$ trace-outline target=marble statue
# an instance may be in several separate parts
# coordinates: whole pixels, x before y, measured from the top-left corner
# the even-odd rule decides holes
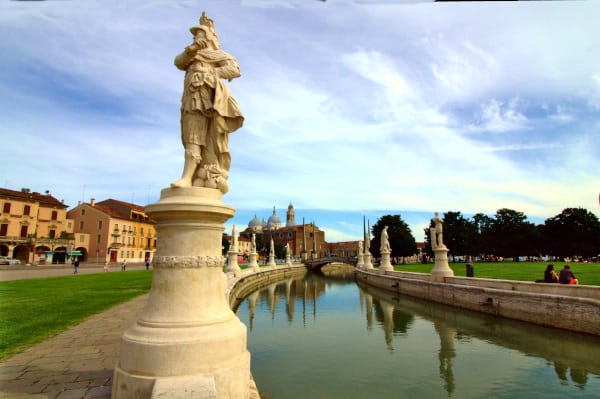
[[[197,26],[190,28],[194,40],[175,58],[174,63],[178,69],[185,71],[184,85],[181,106],[181,137],[185,152],[183,172],[180,179],[171,184],[172,188],[196,186],[219,189],[223,194],[229,190],[227,181],[231,160],[228,147],[228,135],[241,127],[244,119],[237,103],[221,79],[231,80],[240,76],[240,70],[236,59],[231,55],[221,50],[218,38],[213,21],[203,13]]]
[[[445,248],[443,241],[443,230],[442,223],[443,225],[443,220],[439,218],[438,212],[435,212],[433,221],[435,227],[430,228],[430,236],[432,249]]]
[[[270,254],[275,255],[275,251],[273,238],[271,238],[270,243]]]
[[[290,250],[289,243],[286,243],[285,248],[285,253],[286,257],[289,257],[290,255]]]
[[[390,252],[390,248],[388,232],[387,233],[388,227],[389,226],[385,226],[382,231],[381,235],[380,250],[381,253]]]
[[[255,233],[252,233],[251,240],[251,252],[256,252],[256,237]]]

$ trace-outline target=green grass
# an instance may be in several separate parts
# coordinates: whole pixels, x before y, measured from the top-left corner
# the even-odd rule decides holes
[[[121,273],[105,273],[0,282],[0,360],[1,360],[47,338],[55,335],[93,315],[140,295],[150,291],[152,273],[144,270]]]
[[[473,263],[475,277],[481,278],[502,279],[533,282],[538,279],[543,279],[545,269],[549,262],[493,262],[487,263],[484,262],[480,263]],[[555,267],[557,274],[565,264],[569,264],[573,272],[578,279],[581,285],[593,285],[600,286],[600,263],[567,263],[551,262]],[[430,273],[434,264],[429,264],[418,264],[396,265],[394,270],[425,273]],[[466,276],[466,263],[449,263],[456,276]]]

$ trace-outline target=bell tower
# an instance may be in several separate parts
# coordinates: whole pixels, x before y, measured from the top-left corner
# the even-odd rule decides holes
[[[286,221],[286,227],[296,226],[295,219],[295,215],[294,208],[291,202],[290,203],[289,205],[288,205]]]

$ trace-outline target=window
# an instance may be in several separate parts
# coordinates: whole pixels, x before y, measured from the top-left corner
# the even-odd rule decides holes
[[[0,236],[5,236],[7,235],[8,225],[9,224],[1,224],[0,227]]]
[[[24,205],[23,214],[27,216],[29,216],[31,211],[31,206],[29,205]]]
[[[84,221],[80,221],[79,224],[79,229],[82,230],[83,230],[84,226]]]
[[[144,233],[144,229],[145,228],[141,227],[140,232],[141,235],[145,234]]]
[[[52,229],[50,230],[49,231],[49,235],[48,233],[49,238],[54,239],[56,236],[56,230]]]
[[[27,237],[28,226],[27,225],[23,225],[22,227],[21,225],[20,237],[23,238]]]
[[[84,242],[85,238],[85,237],[82,233],[79,237],[79,241],[82,242]]]
[[[9,202],[5,202],[3,206],[3,213],[10,213],[11,205],[11,203]]]
[[[101,230],[102,228],[102,224],[103,224],[102,220],[99,220],[98,223],[98,230]]]
[[[57,215],[58,217],[57,211],[52,211],[51,220],[57,220]]]
[[[81,211],[81,216],[85,216],[85,208],[82,208]]]
[[[99,234],[97,236],[97,240],[96,240],[98,244],[101,243],[102,236]]]

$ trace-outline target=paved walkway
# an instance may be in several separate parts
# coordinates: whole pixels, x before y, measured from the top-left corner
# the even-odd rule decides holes
[[[114,368],[118,361],[121,338],[126,329],[134,322],[143,309],[148,297],[146,294],[94,316],[60,334],[7,359],[0,363],[0,399],[109,399],[111,395],[112,377]],[[8,269],[4,267],[0,271],[0,281],[73,274],[71,266],[61,266],[24,266]],[[102,268],[90,265],[79,267],[79,273],[83,274],[103,272]],[[250,380],[250,399],[260,399],[254,381]],[[140,270],[146,267],[142,264],[127,265],[127,270]],[[110,272],[120,272],[120,265],[116,264]]]
[[[120,340],[123,333],[136,319],[147,299],[148,295],[143,295],[100,314],[96,315],[60,334],[11,357],[0,364],[0,398],[35,398],[70,399],[93,398],[110,399],[113,370],[118,360]]]

